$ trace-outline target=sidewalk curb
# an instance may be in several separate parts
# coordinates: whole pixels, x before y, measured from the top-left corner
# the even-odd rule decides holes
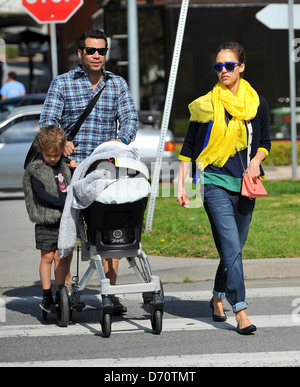
[[[216,271],[219,264],[219,259],[190,258],[168,257],[149,256],[148,258],[154,275],[158,275],[163,283],[180,283],[184,282],[213,281],[215,277]],[[279,279],[296,278],[300,273],[300,258],[266,258],[264,259],[249,259],[243,260],[244,272],[245,280]],[[123,267],[120,263],[120,267],[118,281],[134,281],[135,275],[125,274]]]
[[[151,269],[154,275],[159,276],[162,283],[177,283],[207,281],[213,281],[220,259],[191,258],[173,257],[148,256]],[[0,288],[40,286],[39,269],[40,255],[38,250],[27,250],[22,252],[18,251],[0,252],[0,262],[6,262],[5,270],[0,271]],[[294,279],[298,277],[300,282],[300,258],[266,258],[264,259],[247,259],[243,261],[245,280],[287,279]],[[119,265],[118,284],[127,284],[139,282],[133,270],[129,269],[129,265],[126,259],[121,259]],[[82,277],[88,267],[89,263],[80,261],[79,266],[79,276]],[[95,273],[88,285],[99,287],[100,281]],[[72,263],[71,274],[76,276],[76,265],[77,263],[76,254],[74,254]]]

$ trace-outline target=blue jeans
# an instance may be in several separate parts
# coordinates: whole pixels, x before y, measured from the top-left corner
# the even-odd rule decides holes
[[[207,184],[204,188],[204,206],[210,221],[212,231],[215,243],[220,256],[220,260],[215,279],[213,294],[215,298],[226,298],[232,307],[234,313],[247,308],[248,304],[245,300],[245,290],[242,257],[242,250],[246,240],[255,204],[255,200],[251,200],[240,195],[240,193],[230,191],[218,186],[211,184]]]

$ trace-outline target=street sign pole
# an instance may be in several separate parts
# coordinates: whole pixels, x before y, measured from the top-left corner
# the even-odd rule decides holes
[[[58,65],[57,46],[56,26],[56,24],[54,23],[50,23],[51,39],[51,47],[52,73],[52,77],[55,78],[58,76]]]
[[[291,134],[292,156],[292,178],[296,180],[297,178],[297,137],[296,114],[296,88],[295,84],[296,80],[295,68],[295,64],[293,60],[293,53],[294,31],[294,23],[293,6],[294,0],[289,0],[288,3],[289,8],[288,12],[289,18],[288,16],[289,24],[289,56],[290,90],[290,103],[291,115],[290,113],[291,121]]]
[[[288,41],[289,48],[288,52],[289,56],[289,65],[290,87],[290,100],[291,134],[292,156],[292,178],[297,179],[297,138],[296,115],[296,83],[295,66],[293,49],[294,39],[294,29],[300,29],[300,4],[294,5],[294,0],[288,0],[288,4],[269,4],[256,14],[256,18],[270,29],[279,29],[288,30],[289,34],[289,43]]]
[[[182,0],[181,8],[174,48],[171,68],[166,97],[162,122],[160,141],[159,143],[156,160],[153,176],[151,176],[151,191],[146,220],[145,232],[151,231],[154,214],[156,199],[156,194],[157,196],[161,168],[162,164],[162,159],[169,122],[175,87],[180,57],[181,57],[181,51],[188,10],[189,4],[189,0]]]
[[[138,28],[138,24],[137,7],[136,0],[128,0],[127,13],[128,44],[129,78],[129,85],[132,96],[137,110],[140,111],[140,93],[139,70],[139,59]]]

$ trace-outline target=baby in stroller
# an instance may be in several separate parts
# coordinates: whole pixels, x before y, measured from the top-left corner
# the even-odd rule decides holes
[[[68,256],[76,244],[77,226],[83,218],[86,228],[85,233],[81,224],[79,228],[82,242],[82,255],[84,260],[90,260],[90,265],[80,283],[76,284],[68,301],[69,308],[76,309],[76,305],[80,305],[80,297],[92,274],[96,271],[100,280],[102,301],[100,320],[104,336],[110,336],[113,307],[112,297],[116,294],[135,293],[142,292],[145,302],[150,304],[152,327],[155,333],[160,333],[162,324],[163,305],[162,288],[159,278],[152,274],[148,259],[141,246],[141,238],[144,214],[150,190],[148,169],[140,160],[137,150],[121,143],[113,142],[108,142],[97,147],[93,154],[78,166],[74,174],[69,190],[64,211],[62,216],[58,244],[60,257]],[[135,271],[141,283],[137,284],[123,285],[111,284],[105,275],[102,262],[103,257],[111,259],[120,259],[125,257]],[[60,303],[60,325],[67,325],[70,313],[65,311],[64,302]],[[60,300],[66,299],[65,295],[61,294]]]

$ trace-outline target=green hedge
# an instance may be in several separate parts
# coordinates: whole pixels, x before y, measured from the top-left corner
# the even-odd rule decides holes
[[[6,48],[6,55],[7,59],[14,59],[18,57],[19,55],[19,47],[16,45],[7,45]]]
[[[291,165],[292,163],[292,157],[291,142],[289,141],[273,141],[271,151],[269,155],[263,163],[263,165],[274,166],[280,166]],[[297,156],[298,162],[297,161],[298,165],[300,161],[300,144],[298,141],[297,146]]]
[[[270,166],[283,166],[292,164],[291,143],[290,141],[277,141],[277,140],[272,142],[272,146],[271,151],[269,155],[263,163],[263,165]],[[181,149],[182,143],[175,143],[175,152],[178,157]],[[300,141],[297,144],[297,157],[298,161],[297,164],[300,165]]]

